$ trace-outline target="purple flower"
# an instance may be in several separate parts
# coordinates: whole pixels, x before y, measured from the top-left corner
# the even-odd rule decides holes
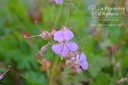
[[[55,0],[56,4],[62,4],[63,2],[63,0]]]
[[[78,45],[77,44],[73,42],[69,42],[69,40],[71,40],[74,36],[74,34],[68,29],[64,29],[66,30],[61,30],[54,33],[54,40],[59,42],[59,43],[52,46],[52,50],[57,54],[60,54],[62,56],[66,56],[70,53],[68,52],[74,52],[78,49]]]
[[[6,74],[9,70],[11,66],[8,66],[8,68],[4,73],[0,75],[0,80],[4,78]]]
[[[88,63],[86,59],[86,55],[82,52],[80,56],[80,51],[78,51],[76,52],[73,53],[73,52],[68,55],[67,58],[65,65],[68,67],[66,68],[71,68],[74,72],[81,73],[83,69],[84,70],[87,70],[88,68]]]
[[[62,4],[63,2],[63,0],[48,0],[51,2],[55,2],[57,4]]]
[[[87,70],[88,68],[88,63],[86,59],[86,55],[82,52],[82,53],[79,58],[79,64],[83,70]]]
[[[81,70],[87,70],[88,68],[88,63],[86,59],[86,55],[82,52],[82,54],[80,56],[78,52],[76,56],[75,57],[75,61],[73,58],[73,62],[71,57],[71,59],[70,59],[72,62],[71,66],[72,66],[72,70],[75,72],[80,73],[83,71]]]
[[[77,69],[81,68],[80,67],[84,70],[87,70],[88,68],[88,63],[86,59],[86,55],[82,52],[81,56],[78,52],[77,55],[74,57],[76,58],[72,60],[72,58],[70,59],[74,65],[72,66],[75,67]]]

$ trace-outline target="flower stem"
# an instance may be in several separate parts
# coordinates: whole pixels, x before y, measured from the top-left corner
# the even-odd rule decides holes
[[[68,11],[66,19],[66,21],[65,25],[67,25],[70,15],[71,11],[70,13],[71,9],[71,5],[72,1],[69,1],[68,7]]]
[[[55,19],[54,27],[56,27],[58,23],[58,21],[59,21],[63,11],[64,6],[64,2],[61,7],[58,15],[56,21]]]
[[[53,53],[52,60],[52,62],[50,72],[49,76],[48,85],[52,85],[51,84],[52,73],[54,61],[55,53]]]

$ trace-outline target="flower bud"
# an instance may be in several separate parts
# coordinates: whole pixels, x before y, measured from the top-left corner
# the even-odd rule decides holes
[[[79,65],[80,61],[78,60],[77,59],[74,63],[75,65]]]
[[[52,37],[50,33],[46,31],[45,31],[41,34],[39,35],[45,40],[50,40]]]
[[[42,55],[42,52],[40,51],[39,50],[37,54],[35,54],[35,56],[38,60]]]
[[[47,52],[47,45],[43,46],[41,49],[41,53],[44,54]]]
[[[65,58],[70,59],[71,59],[71,60],[75,58],[76,57],[76,53],[72,52],[71,51],[67,57]]]
[[[76,71],[78,73],[82,73],[82,70],[79,68],[77,68]]]
[[[125,16],[128,17],[128,0],[126,0],[125,5]]]
[[[65,26],[63,26],[62,29],[63,31],[69,29]]]
[[[67,60],[65,64],[68,68],[71,68],[72,65],[70,64],[73,63],[69,60]]]
[[[51,33],[52,39],[54,37],[54,33],[57,31],[54,29],[52,29]]]

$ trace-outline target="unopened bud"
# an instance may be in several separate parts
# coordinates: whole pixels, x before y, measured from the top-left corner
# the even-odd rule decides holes
[[[67,30],[68,29],[65,25],[64,27],[63,25],[62,30]]]
[[[78,73],[82,73],[82,70],[79,68],[77,68],[76,71]]]
[[[75,65],[79,65],[80,63],[79,59],[78,61],[77,59],[74,63]]]
[[[71,59],[76,57],[76,53],[74,52],[70,52],[68,56],[67,55],[67,59]]]
[[[57,31],[54,29],[52,29],[51,34],[52,37],[54,37],[54,33]]]
[[[128,0],[126,0],[125,6],[125,10],[128,11]]]
[[[47,52],[47,45],[43,46],[41,49],[41,53],[44,54]]]
[[[67,60],[65,64],[68,68],[71,68],[72,65],[70,64],[73,63],[69,60]]]
[[[116,63],[116,64],[114,68],[114,70],[119,70],[120,66],[120,62]]]
[[[40,51],[39,50],[37,54],[35,54],[35,56],[38,60],[42,55],[42,52]]]
[[[50,40],[52,37],[50,33],[46,31],[45,31],[41,34],[39,35],[45,40]]]
[[[128,0],[126,0],[125,5],[125,16],[128,17]]]

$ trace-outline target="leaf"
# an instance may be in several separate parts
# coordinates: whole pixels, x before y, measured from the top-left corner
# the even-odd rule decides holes
[[[25,78],[28,82],[30,85],[46,85],[47,81],[46,82],[46,78],[43,73],[36,72],[30,71],[31,72],[26,72],[25,77]]]
[[[102,73],[102,72],[94,79],[97,79],[89,84],[92,85],[109,85],[109,84],[111,81],[111,76],[109,74],[105,73]]]
[[[89,66],[89,71],[92,77],[96,77],[98,75],[102,68],[106,68],[105,67],[110,65],[110,62],[108,57],[104,57],[99,56],[95,57],[92,61],[90,68]]]
[[[89,68],[89,71],[92,77],[96,77],[101,70],[100,66],[96,63],[98,62],[93,62]]]

